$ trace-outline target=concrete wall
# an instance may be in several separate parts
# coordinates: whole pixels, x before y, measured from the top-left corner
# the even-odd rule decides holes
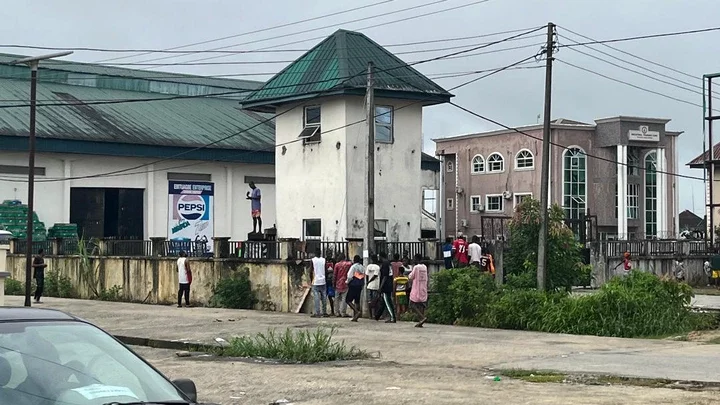
[[[598,287],[607,282],[614,277],[623,276],[625,272],[622,265],[618,266],[622,259],[617,257],[608,257],[601,252],[599,248],[591,248],[591,260],[593,280],[593,287]],[[652,256],[633,258],[631,262],[633,269],[652,273],[659,276],[664,276],[674,278],[676,269],[674,257]],[[685,281],[692,286],[704,286],[708,283],[708,279],[703,270],[703,264],[710,257],[698,255],[694,256],[685,257],[683,261],[685,277]]]
[[[246,272],[249,276],[252,287],[259,301],[256,308],[260,309],[286,312],[293,311],[303,301],[305,287],[310,282],[308,267],[304,265],[295,265],[280,261],[270,261],[256,262],[227,259],[190,259],[193,275],[191,299],[194,304],[207,305],[212,297],[212,290],[218,281],[237,272]],[[177,280],[176,259],[161,258],[104,257],[91,259],[91,265],[94,270],[99,289],[109,289],[116,285],[122,287],[122,296],[124,300],[160,304],[170,304],[177,301]],[[58,272],[71,280],[81,298],[93,298],[91,290],[83,280],[80,264],[80,256],[56,256],[46,257],[47,271]],[[24,280],[25,268],[25,258],[21,255],[7,255],[7,269],[15,280]]]
[[[250,190],[245,182],[245,176],[275,177],[273,165],[251,165],[236,163],[171,160],[130,171],[123,175],[50,182],[41,181],[46,179],[76,177],[111,172],[150,163],[156,159],[148,159],[68,154],[39,153],[36,158],[36,167],[45,167],[45,176],[38,176],[35,188],[35,209],[40,219],[49,227],[56,223],[68,223],[70,219],[70,188],[75,187],[135,188],[145,190],[145,238],[161,236],[167,237],[168,210],[169,210],[167,172],[182,173],[209,174],[215,186],[214,215],[216,219],[214,223],[215,235],[229,237],[233,239],[245,239],[248,232],[252,230],[252,219],[250,215],[250,203],[245,198],[245,193]],[[0,179],[0,200],[12,199],[27,200],[27,177],[2,174],[0,178],[17,179],[17,183]],[[264,227],[271,227],[275,222],[275,184],[258,184],[262,191]],[[27,166],[27,154],[2,151],[0,155],[0,161],[7,165]]]

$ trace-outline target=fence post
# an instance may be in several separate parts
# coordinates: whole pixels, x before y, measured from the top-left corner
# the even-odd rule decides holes
[[[504,257],[504,241],[494,241],[494,253],[493,258],[495,269],[495,281],[497,286],[501,286],[504,282],[504,265],[503,261]]]
[[[225,258],[229,257],[229,243],[230,237],[212,237],[213,243],[213,258]]]
[[[7,253],[10,248],[9,246],[0,244],[0,307],[4,305],[4,287],[5,279],[12,275],[6,270],[7,262],[6,257]]]
[[[50,243],[51,251],[47,253],[54,256],[56,256],[60,255],[61,249],[60,242],[61,244],[61,238],[48,238],[51,244]]]
[[[363,247],[363,239],[359,238],[345,238],[348,243],[347,254],[347,258],[352,261],[353,258],[356,254],[362,257],[364,245]]]
[[[280,250],[279,255],[280,259],[284,260],[294,258],[296,258],[296,251],[295,246],[299,239],[297,238],[281,238],[277,240],[281,243],[279,243],[279,248]]]
[[[437,246],[438,239],[434,238],[428,238],[419,240],[424,243],[424,249],[425,257],[430,260],[437,260],[438,257]]]
[[[165,255],[165,245],[166,237],[150,237],[151,243],[151,248],[152,256],[159,257]]]
[[[16,252],[16,250],[17,238],[13,238],[9,240],[9,251],[11,254],[15,254]]]

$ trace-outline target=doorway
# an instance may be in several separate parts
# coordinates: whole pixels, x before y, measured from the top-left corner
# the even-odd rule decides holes
[[[142,240],[144,236],[144,189],[112,188],[84,188],[72,187],[70,197],[70,222],[77,224],[79,235],[87,239],[92,238],[106,238],[126,240]]]

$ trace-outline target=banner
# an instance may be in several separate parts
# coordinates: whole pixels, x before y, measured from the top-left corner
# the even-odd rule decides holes
[[[214,183],[199,182],[169,181],[169,203],[168,240],[177,241],[177,246],[187,246],[195,250],[195,253],[211,253],[213,246],[212,240],[213,234],[213,205]],[[194,244],[181,242],[199,242]]]

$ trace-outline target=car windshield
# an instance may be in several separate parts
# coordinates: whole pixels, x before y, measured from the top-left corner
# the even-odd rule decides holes
[[[112,402],[170,402],[187,403],[182,394],[165,378],[121,344],[101,330],[91,325],[77,321],[59,321],[55,322],[0,322],[0,404],[31,405],[100,405]]]

